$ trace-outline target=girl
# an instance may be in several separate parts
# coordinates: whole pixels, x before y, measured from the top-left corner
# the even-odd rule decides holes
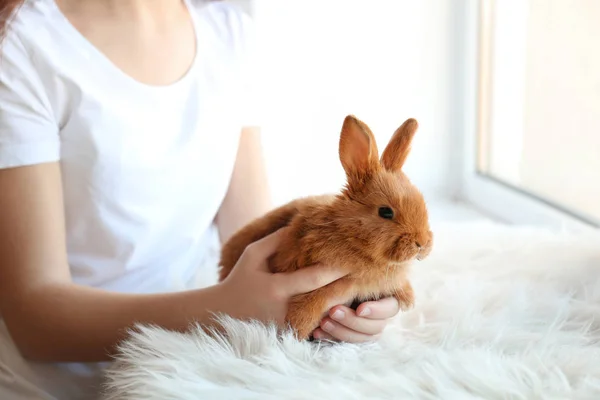
[[[248,247],[234,271],[223,283],[199,289],[194,277],[211,273],[199,267],[205,263],[213,233],[222,241],[247,222],[270,209],[261,154],[251,57],[250,32],[246,15],[224,2],[160,0],[1,0],[0,33],[3,38],[0,50],[0,397],[8,399],[92,399],[99,392],[102,363],[109,360],[119,342],[136,322],[156,324],[172,330],[184,330],[192,320],[210,324],[211,312],[223,312],[239,318],[283,321],[289,297],[330,283],[344,275],[333,266],[311,266],[292,274],[271,274],[264,262],[277,247],[280,231]],[[337,305],[314,333],[315,338],[356,342],[376,339],[399,307],[393,298],[362,304],[356,311]]]

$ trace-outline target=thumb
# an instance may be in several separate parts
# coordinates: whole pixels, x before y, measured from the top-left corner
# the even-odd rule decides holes
[[[291,272],[277,274],[282,275],[285,281],[286,292],[291,296],[307,293],[320,288],[329,284],[349,274],[349,272],[345,271],[338,267],[330,266],[320,264],[316,264]]]

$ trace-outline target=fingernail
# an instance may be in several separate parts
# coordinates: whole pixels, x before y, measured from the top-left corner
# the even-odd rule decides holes
[[[344,312],[340,310],[336,310],[332,315],[332,318],[336,320],[342,320],[344,317]]]
[[[334,327],[334,325],[330,322],[325,322],[323,325],[323,330],[329,332],[333,331]]]
[[[366,307],[368,308],[365,308],[361,311],[360,312],[358,315],[362,317],[367,316],[371,314],[371,312],[370,308]]]

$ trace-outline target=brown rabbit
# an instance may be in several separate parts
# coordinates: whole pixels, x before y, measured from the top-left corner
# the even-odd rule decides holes
[[[298,199],[273,210],[239,230],[222,248],[219,279],[224,280],[235,265],[247,245],[285,226],[290,227],[279,249],[270,259],[269,266],[273,272],[287,272],[317,263],[342,267],[350,273],[344,277],[312,292],[296,296],[291,300],[286,318],[300,339],[307,339],[330,308],[336,304],[372,300],[390,296],[395,296],[404,310],[412,307],[414,300],[413,290],[407,278],[407,270],[411,261],[424,259],[432,248],[432,238],[426,205],[422,195],[401,170],[410,150],[411,141],[418,127],[417,120],[408,119],[394,133],[380,160],[374,137],[368,126],[350,114],[344,120],[339,145],[339,156],[347,177],[347,184],[340,194]]]

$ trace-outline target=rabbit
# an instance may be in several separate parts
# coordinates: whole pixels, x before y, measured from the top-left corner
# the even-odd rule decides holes
[[[407,275],[412,260],[424,260],[432,250],[433,234],[430,229],[427,207],[423,195],[409,180],[402,170],[418,125],[415,119],[407,119],[393,134],[380,159],[374,136],[368,126],[352,114],[344,118],[339,141],[339,156],[348,181],[339,194],[321,195],[296,199],[269,212],[240,229],[222,245],[219,274],[219,282],[225,279],[249,244],[283,227],[289,227],[278,250],[269,260],[271,272],[287,272],[315,264],[340,266],[349,273],[342,278],[311,292],[295,296],[290,300],[286,320],[299,340],[312,339],[311,334],[331,307],[338,304],[351,304],[393,296],[397,299],[402,310],[409,310],[414,305],[414,294]]]

